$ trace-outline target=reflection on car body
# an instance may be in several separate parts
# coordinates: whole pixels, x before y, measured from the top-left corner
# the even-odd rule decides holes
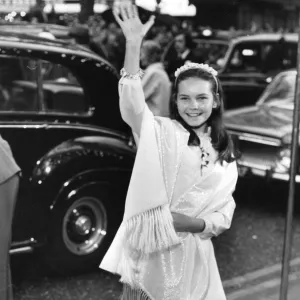
[[[296,71],[290,70],[278,74],[274,79],[267,87],[256,104],[256,105],[238,109],[228,110],[225,114],[225,123],[227,128],[237,142],[242,155],[239,161],[239,167],[242,175],[251,174],[278,180],[285,181],[289,180],[290,155],[293,113],[296,76]],[[300,169],[298,169],[297,182],[300,182]]]
[[[122,218],[125,197],[135,155],[135,149],[132,145],[128,127],[122,120],[119,109],[117,84],[119,78],[115,69],[103,59],[93,53],[57,40],[47,40],[28,35],[7,32],[3,36],[0,32],[0,124],[1,136],[10,144],[14,157],[21,168],[23,175],[14,217],[11,253],[21,253],[41,247],[49,264],[54,268],[58,268],[62,271],[77,271],[97,266],[111,241]]]

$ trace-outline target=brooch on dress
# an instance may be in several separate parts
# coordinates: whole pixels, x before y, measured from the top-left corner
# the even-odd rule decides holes
[[[202,172],[203,168],[208,166],[209,162],[209,155],[210,155],[205,149],[203,146],[200,146],[201,154],[201,164],[200,162],[201,175],[202,177]]]

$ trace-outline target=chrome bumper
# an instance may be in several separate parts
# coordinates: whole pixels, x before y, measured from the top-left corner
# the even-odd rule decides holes
[[[241,177],[245,177],[250,174],[251,175],[253,175],[270,179],[270,178],[276,180],[285,181],[289,181],[289,174],[287,173],[281,173],[277,172],[268,166],[260,165],[254,163],[250,163],[245,161],[238,161],[238,168],[239,176]],[[300,175],[296,175],[296,182],[300,184]]]

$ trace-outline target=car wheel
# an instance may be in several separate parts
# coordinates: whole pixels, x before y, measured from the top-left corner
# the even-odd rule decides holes
[[[53,270],[60,273],[67,274],[86,271],[97,268],[113,237],[121,220],[121,216],[113,213],[113,208],[109,203],[112,192],[111,186],[107,184],[98,184],[94,183],[86,186],[77,193],[72,191],[69,195],[67,199],[60,199],[55,208],[52,216],[48,233],[47,262]]]

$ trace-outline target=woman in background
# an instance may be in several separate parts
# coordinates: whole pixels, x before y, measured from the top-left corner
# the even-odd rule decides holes
[[[0,136],[0,269],[0,300],[13,300],[13,292],[10,272],[9,255],[11,240],[11,232],[14,209],[17,198],[19,186],[19,178],[20,170],[13,157],[10,147],[6,141]]]

